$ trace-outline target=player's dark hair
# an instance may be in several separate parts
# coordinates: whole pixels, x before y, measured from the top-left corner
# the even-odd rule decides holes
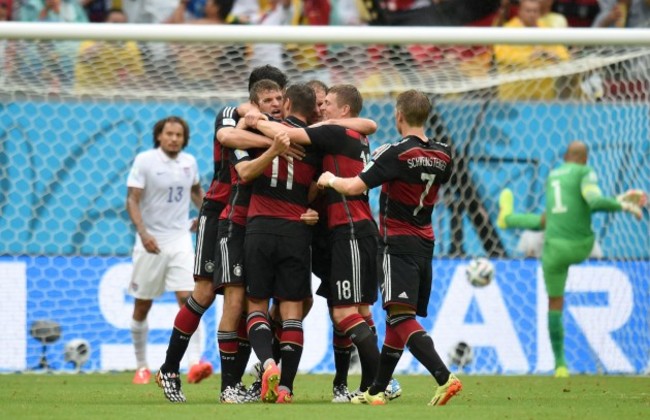
[[[269,65],[263,65],[265,66],[256,67],[251,73],[249,77],[249,82],[248,87],[249,93],[253,87],[255,83],[265,79],[273,81],[279,85],[281,89],[284,89],[287,84],[287,76],[279,69],[273,66]]]
[[[427,120],[432,109],[432,105],[427,95],[421,92],[412,89],[399,94],[396,101],[396,109],[402,113],[407,123],[412,127],[422,127]]]
[[[282,89],[275,81],[266,79],[264,79],[257,82],[252,86],[250,90],[249,97],[250,102],[255,104],[259,104],[259,99],[262,93],[266,91],[281,91]]]
[[[116,8],[111,8],[105,13],[104,20],[106,22],[110,16],[111,14],[115,13],[123,15],[126,19],[128,22],[128,17],[124,11],[123,9],[114,7]]]
[[[174,116],[170,116],[156,122],[153,128],[153,137],[154,147],[156,148],[160,146],[160,140],[159,142],[158,137],[163,131],[166,123],[176,123],[180,124],[183,128],[183,138],[184,140],[182,148],[184,149],[189,143],[190,131],[189,127],[186,121],[180,117]]]
[[[306,117],[310,117],[314,111],[316,104],[316,96],[314,90],[306,84],[293,84],[288,87],[284,95],[284,100],[291,99],[291,108],[290,112]]]
[[[328,94],[333,93],[337,95],[337,103],[339,106],[348,105],[350,108],[350,117],[357,117],[361,112],[363,104],[363,100],[359,90],[355,86],[348,84],[340,84],[330,87],[327,92]]]

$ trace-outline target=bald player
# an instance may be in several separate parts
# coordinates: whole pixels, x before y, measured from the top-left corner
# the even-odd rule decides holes
[[[564,328],[562,318],[565,287],[570,266],[582,262],[587,259],[594,245],[595,236],[591,226],[591,214],[598,211],[611,212],[625,211],[631,213],[639,220],[642,216],[641,208],[647,200],[644,192],[637,190],[631,190],[615,198],[603,196],[594,170],[587,165],[588,155],[588,147],[583,141],[573,141],[569,145],[564,156],[564,162],[550,173],[546,183],[546,205],[544,214],[513,214],[514,202],[512,190],[503,189],[499,199],[499,212],[497,223],[500,228],[521,228],[535,230],[545,230],[545,239],[542,254],[542,265],[545,284],[549,298],[548,325],[551,344],[555,360],[555,377],[569,377],[564,354]]]

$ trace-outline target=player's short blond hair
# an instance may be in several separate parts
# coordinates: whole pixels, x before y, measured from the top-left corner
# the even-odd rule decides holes
[[[427,95],[419,91],[411,89],[398,95],[396,103],[396,110],[401,112],[409,126],[416,127],[423,127],[428,118],[432,108],[432,104]]]

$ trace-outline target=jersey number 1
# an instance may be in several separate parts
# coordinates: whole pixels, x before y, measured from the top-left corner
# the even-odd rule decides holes
[[[560,181],[558,180],[552,180],[551,184],[554,194],[554,205],[550,212],[556,214],[560,213],[564,213],[569,209],[563,205],[562,201]]]

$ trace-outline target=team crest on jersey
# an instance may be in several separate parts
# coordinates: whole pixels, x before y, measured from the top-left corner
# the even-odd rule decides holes
[[[207,273],[213,273],[214,271],[215,265],[213,261],[207,261],[205,264],[204,268]]]
[[[233,268],[233,272],[235,276],[240,277],[241,277],[242,273],[243,270],[241,265],[240,264],[236,264]]]
[[[189,167],[183,167],[184,172],[186,176],[191,176],[191,168]]]

